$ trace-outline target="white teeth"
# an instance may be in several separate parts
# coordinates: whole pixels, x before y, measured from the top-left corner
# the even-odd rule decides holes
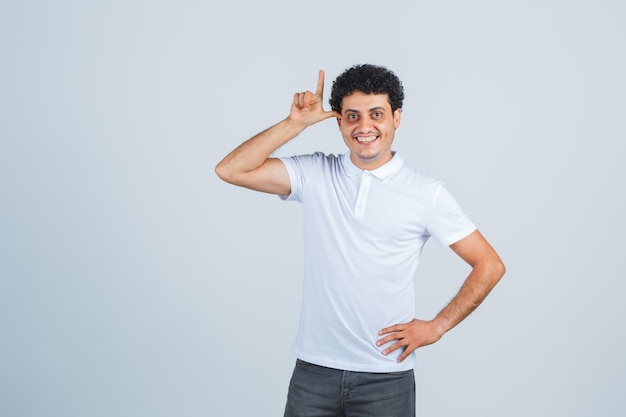
[[[356,140],[362,143],[368,143],[376,139],[378,137],[376,136],[369,136],[365,137],[359,137],[355,138],[358,139]]]

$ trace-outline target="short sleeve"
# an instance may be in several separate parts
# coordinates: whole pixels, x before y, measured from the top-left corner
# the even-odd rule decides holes
[[[302,202],[303,193],[306,183],[306,179],[311,170],[320,160],[324,158],[324,154],[320,152],[317,152],[313,154],[300,155],[288,157],[281,157],[279,158],[284,164],[287,170],[290,180],[291,188],[291,193],[288,195],[278,195],[282,200]]]
[[[458,241],[472,233],[477,228],[474,224],[462,210],[457,201],[447,189],[442,182],[436,191],[427,225],[427,231],[441,246],[448,246]]]

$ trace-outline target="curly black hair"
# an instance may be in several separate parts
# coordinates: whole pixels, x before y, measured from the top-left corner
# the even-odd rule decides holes
[[[332,86],[331,95],[329,101],[332,110],[341,112],[342,108],[342,101],[344,97],[358,91],[368,94],[387,94],[392,111],[402,108],[404,93],[402,83],[395,73],[383,67],[370,64],[359,64],[347,69],[335,79]]]

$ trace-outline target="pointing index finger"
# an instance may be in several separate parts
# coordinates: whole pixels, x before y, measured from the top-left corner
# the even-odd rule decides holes
[[[323,70],[320,70],[319,73],[317,86],[316,91],[316,95],[321,97],[322,95],[323,97],[324,83],[324,75],[325,75]]]

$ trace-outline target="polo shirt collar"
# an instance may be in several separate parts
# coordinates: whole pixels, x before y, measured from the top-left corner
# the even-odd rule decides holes
[[[392,151],[392,159],[380,167],[372,171],[367,171],[380,180],[384,180],[401,168],[403,164],[403,161],[395,151]],[[349,151],[346,153],[342,154],[342,161],[345,171],[348,176],[353,176],[358,175],[367,170],[363,170],[357,167],[351,160]]]

